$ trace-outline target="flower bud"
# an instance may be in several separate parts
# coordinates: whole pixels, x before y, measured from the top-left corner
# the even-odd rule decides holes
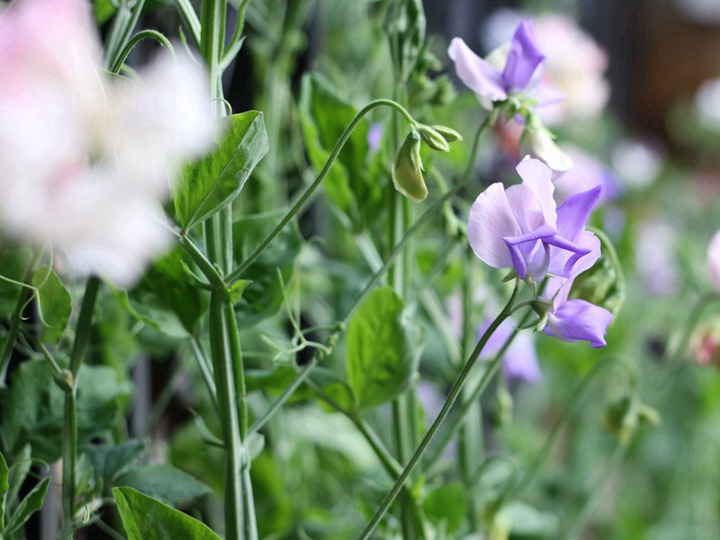
[[[562,151],[554,141],[550,133],[546,129],[542,128],[537,130],[527,129],[529,143],[534,153],[548,165],[552,170],[561,172],[569,170],[572,166],[572,161],[570,157]]]
[[[421,138],[417,131],[411,130],[398,151],[393,164],[392,175],[393,182],[396,189],[411,200],[415,202],[419,202],[425,199],[428,195],[428,191],[422,175],[423,168],[420,156]]]
[[[416,126],[422,138],[429,147],[438,151],[448,152],[450,149],[448,144],[445,138],[433,128],[422,124]]]
[[[447,143],[452,143],[458,141],[462,141],[463,139],[462,135],[453,129],[446,126],[438,125],[433,125],[432,129],[438,133],[444,138]]]

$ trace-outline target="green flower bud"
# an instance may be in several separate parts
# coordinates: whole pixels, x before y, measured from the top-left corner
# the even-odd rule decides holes
[[[448,152],[450,149],[448,144],[444,137],[434,129],[428,126],[419,123],[416,127],[422,138],[429,147],[438,151]]]
[[[422,175],[423,168],[420,156],[421,138],[417,131],[411,130],[398,151],[393,164],[392,175],[393,182],[396,189],[411,200],[415,202],[419,202],[425,199],[428,195],[428,191]]]
[[[619,313],[625,298],[625,289],[624,278],[612,245],[600,231],[593,230],[601,241],[602,245],[603,256],[596,262],[594,266],[577,277],[574,282],[570,294],[570,298],[576,298],[584,300],[606,309],[615,315]]]
[[[451,143],[459,141],[463,141],[462,135],[456,131],[446,126],[438,125],[432,125],[432,129],[443,137],[447,143]]]

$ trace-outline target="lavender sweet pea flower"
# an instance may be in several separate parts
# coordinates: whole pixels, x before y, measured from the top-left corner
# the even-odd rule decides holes
[[[564,203],[559,213],[553,198],[552,171],[539,160],[526,158],[516,168],[524,183],[512,187],[505,190],[501,183],[495,183],[478,196],[471,209],[468,225],[468,240],[476,256],[488,265],[497,268],[514,268],[520,278],[525,279],[528,275],[538,282],[549,272],[565,277],[570,276],[576,263],[591,251],[576,242],[583,237],[584,227],[600,192],[592,190],[572,198]]]
[[[542,377],[534,344],[533,334],[527,332],[519,332],[505,352],[502,361],[503,372],[508,381],[524,381],[532,384],[540,381]],[[480,355],[479,360],[490,360],[498,353],[514,330],[511,322],[505,319],[492,335]],[[479,330],[478,336],[482,335],[490,325],[489,319]]]
[[[543,85],[538,84],[542,74],[545,57],[537,46],[530,19],[525,19],[520,23],[509,45],[496,49],[486,59],[482,59],[473,52],[461,38],[454,38],[449,46],[448,55],[454,62],[458,76],[467,87],[473,91],[483,100],[492,102],[503,101],[510,96],[524,93],[531,94],[540,103],[546,104],[554,103],[564,98],[559,93]]]
[[[586,231],[581,231],[576,238],[577,243],[588,250],[588,254],[582,258],[574,268],[570,278],[552,277],[548,282],[545,294],[546,298],[552,298],[553,304],[551,309],[548,313],[548,323],[544,330],[545,334],[556,337],[566,342],[589,341],[594,349],[606,345],[605,336],[607,329],[613,318],[613,314],[608,310],[581,299],[568,299],[575,277],[594,265],[600,254],[600,243],[596,236]],[[567,210],[583,204],[583,200],[574,200]],[[580,194],[569,199],[576,199],[582,196],[589,197],[584,194]],[[559,214],[563,208],[558,208]]]

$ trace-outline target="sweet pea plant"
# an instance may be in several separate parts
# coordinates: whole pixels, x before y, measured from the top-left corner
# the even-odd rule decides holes
[[[578,532],[603,481],[591,489],[580,508],[559,519],[532,508],[527,499],[566,423],[608,359],[593,355],[554,427],[542,425],[529,449],[506,453],[496,436],[513,423],[512,399],[521,383],[547,384],[535,342],[566,341],[565,356],[592,354],[611,340],[606,334],[624,298],[623,271],[610,239],[592,220],[593,209],[610,195],[601,182],[572,181],[573,161],[543,121],[543,110],[568,98],[545,71],[547,60],[529,19],[521,19],[509,42],[481,59],[458,37],[449,42],[446,67],[471,91],[456,98],[427,32],[420,0],[390,0],[342,8],[364,14],[372,55],[353,57],[351,40],[327,33],[350,64],[359,64],[362,74],[344,91],[330,68],[301,73],[297,63],[312,2],[271,0],[171,2],[163,17],[176,23],[163,31],[142,27],[154,14],[144,1],[20,0],[0,8],[0,262],[3,329],[0,356],[0,539],[32,538],[35,513],[59,498],[58,538],[508,538],[512,533],[561,538]],[[657,421],[655,411],[628,392],[610,408],[605,422],[625,450],[640,421]],[[143,394],[137,373],[150,357],[172,372],[148,409],[138,408]],[[258,85],[249,97],[260,110],[243,111],[227,92],[230,73]],[[519,134],[501,167],[510,129]],[[715,282],[719,274],[716,240],[711,254]],[[246,52],[255,66],[238,61]]]

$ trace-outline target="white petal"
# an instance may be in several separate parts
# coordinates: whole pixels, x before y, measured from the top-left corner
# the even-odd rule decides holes
[[[497,268],[513,267],[510,253],[502,238],[506,237],[520,235],[522,232],[513,212],[502,184],[495,183],[477,197],[471,208],[468,224],[468,240],[476,256],[488,265]]]

